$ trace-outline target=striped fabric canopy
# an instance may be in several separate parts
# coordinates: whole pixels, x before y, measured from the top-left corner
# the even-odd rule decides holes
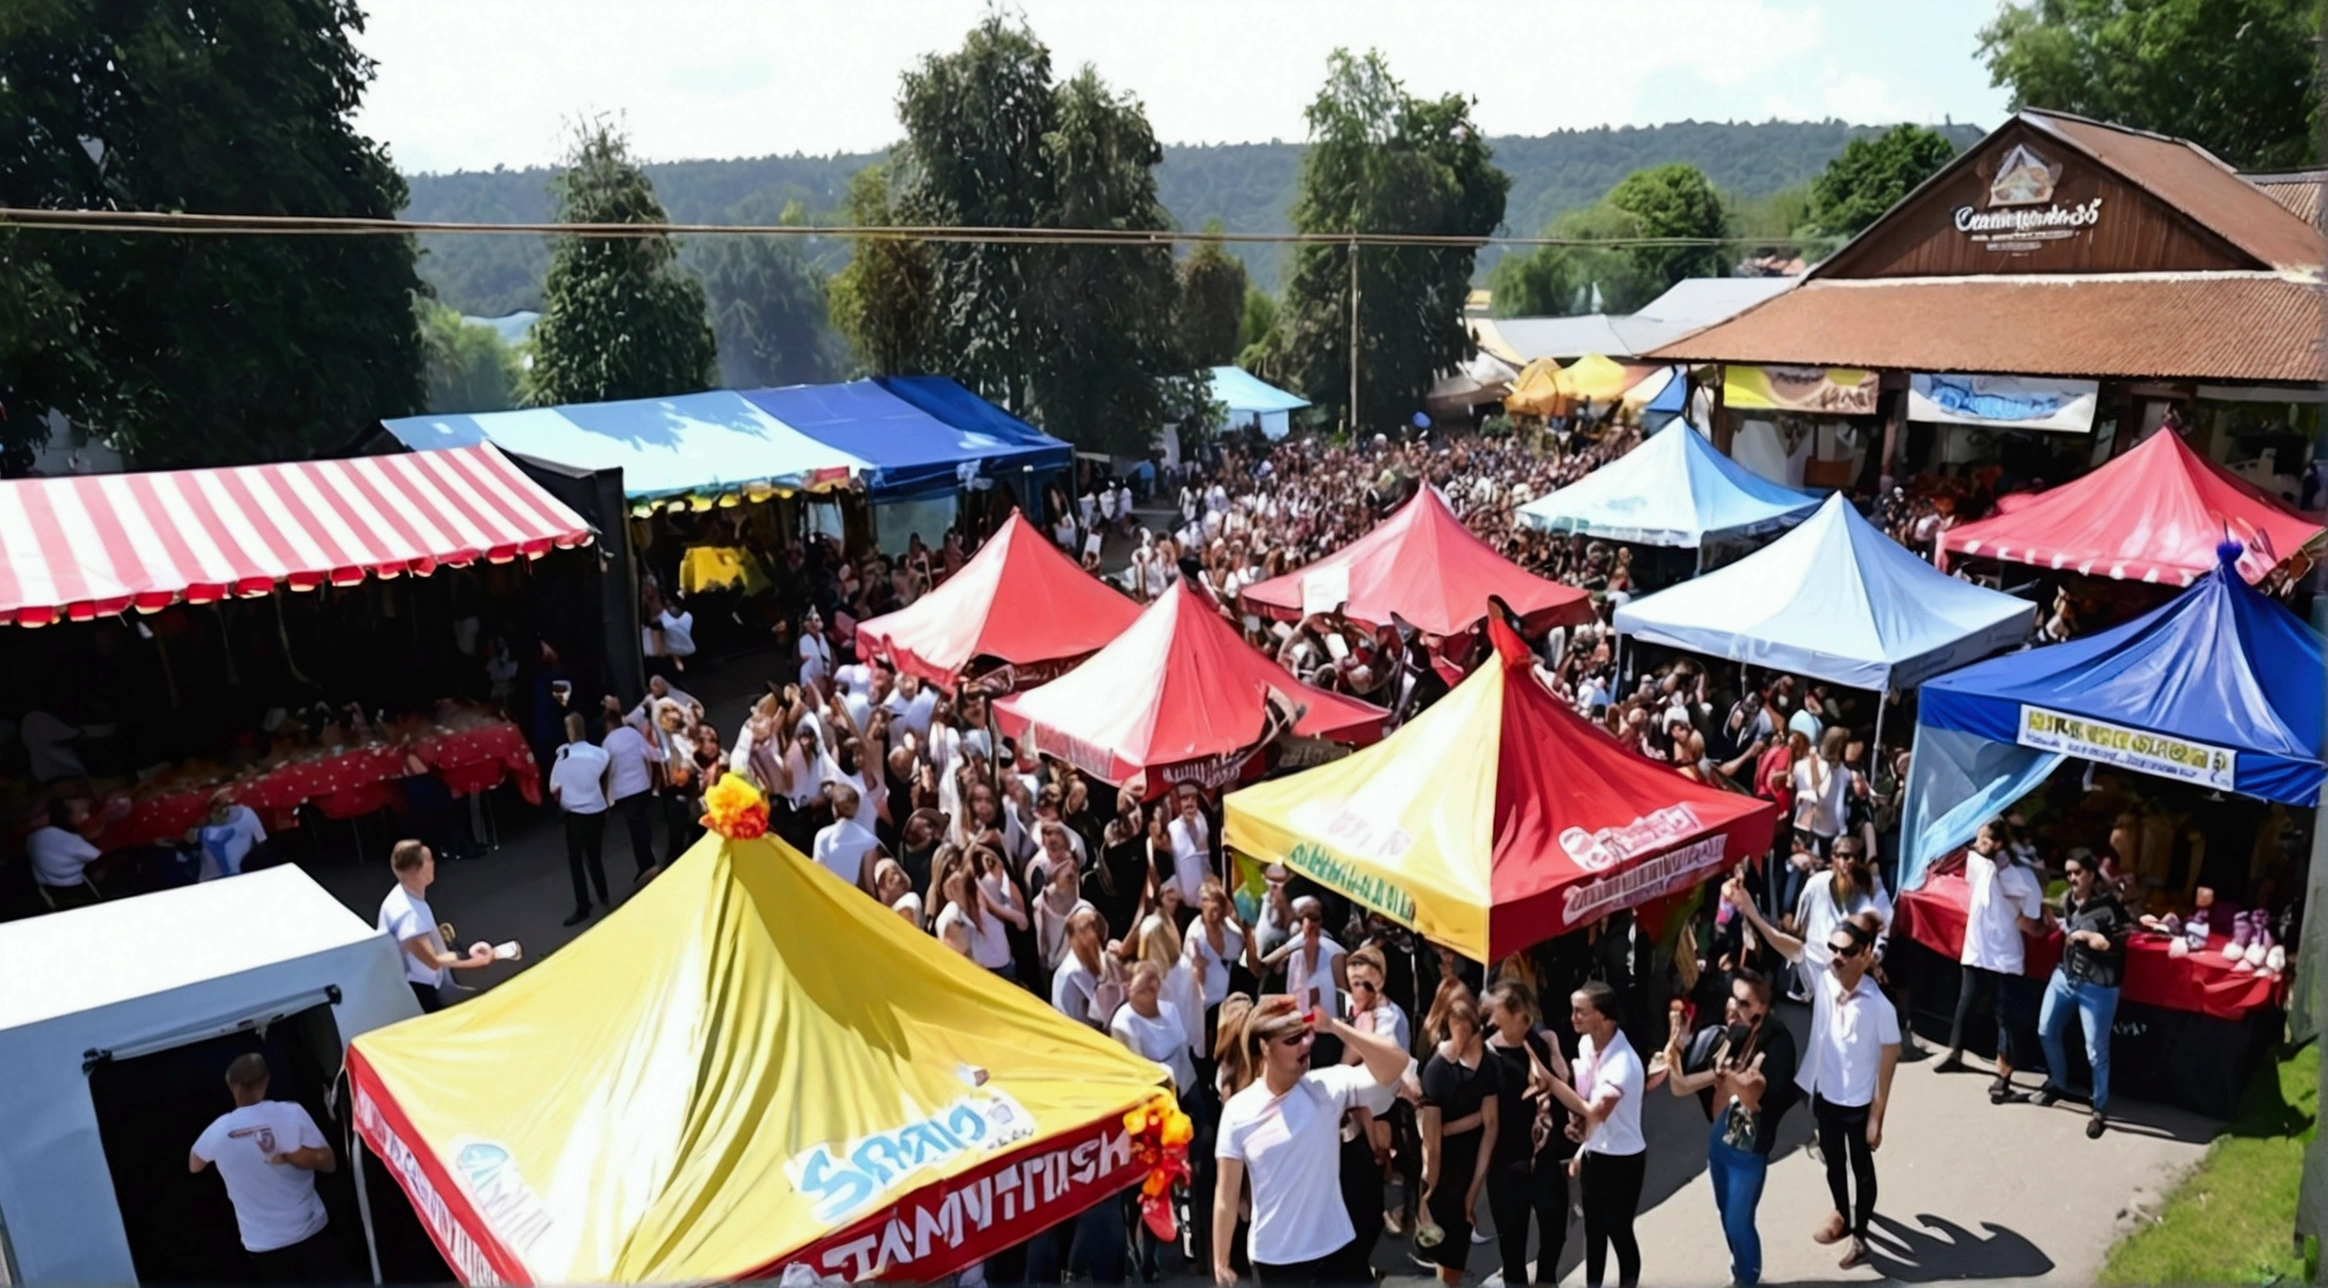
[[[23,479],[0,482],[0,622],[33,626],[110,614],[267,593],[281,583],[300,590],[457,566],[482,558],[504,562],[590,541],[589,526],[487,444],[439,451],[217,469]]]

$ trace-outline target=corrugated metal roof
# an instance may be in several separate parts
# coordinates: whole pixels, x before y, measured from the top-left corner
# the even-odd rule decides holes
[[[2259,273],[2078,276],[2041,275],[1808,282],[1742,314],[1648,353],[1655,362],[1703,361],[2086,377],[2302,382],[2328,380],[2321,335],[2328,320],[2328,291],[2308,278]]]
[[[2323,242],[2319,232],[2197,144],[2065,114],[2025,108],[2018,116],[2075,146],[2269,267],[2286,270],[2317,268],[2323,264]]]
[[[2248,180],[2282,207],[2305,222],[2316,226],[2321,205],[2321,194],[2324,183],[2328,183],[2328,170],[2314,172],[2247,176]]]

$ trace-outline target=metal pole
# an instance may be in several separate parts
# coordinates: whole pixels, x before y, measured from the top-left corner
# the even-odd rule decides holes
[[[1360,330],[1359,319],[1359,248],[1355,232],[1349,242],[1349,279],[1348,286],[1350,299],[1349,354],[1349,407],[1347,419],[1352,440],[1354,445],[1360,432],[1358,419]]]
[[[360,1134],[350,1123],[350,1155],[367,1249],[372,1283],[376,1285],[383,1283],[373,1217],[364,1174],[364,1144]]]

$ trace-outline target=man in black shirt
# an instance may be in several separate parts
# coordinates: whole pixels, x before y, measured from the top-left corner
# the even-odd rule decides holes
[[[1712,1123],[1708,1143],[1708,1169],[1725,1240],[1730,1251],[1732,1282],[1749,1287],[1759,1282],[1762,1250],[1755,1219],[1780,1121],[1797,1097],[1798,1052],[1790,1030],[1771,1016],[1770,981],[1753,971],[1740,971],[1732,977],[1724,1024],[1706,1027],[1693,1037],[1676,1021],[1665,1054],[1669,1087],[1676,1096],[1698,1094]]]
[[[2063,958],[2051,977],[2041,1008],[2040,1036],[2050,1075],[2035,1102],[2047,1107],[2067,1094],[2066,1032],[2073,1010],[2081,1020],[2092,1077],[2091,1115],[2085,1133],[2095,1139],[2105,1131],[2111,1032],[2119,997],[2131,918],[2116,894],[2098,878],[2097,863],[2089,850],[2072,850],[2064,863],[2068,884],[2058,920],[2065,938]],[[2046,920],[2056,920],[2049,907]]]

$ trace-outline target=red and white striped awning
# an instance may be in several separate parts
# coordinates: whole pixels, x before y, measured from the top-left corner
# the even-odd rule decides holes
[[[34,626],[170,605],[266,594],[280,584],[303,590],[462,565],[481,558],[502,563],[590,541],[589,526],[488,444],[435,451],[217,469],[22,479],[0,482],[0,622]]]

